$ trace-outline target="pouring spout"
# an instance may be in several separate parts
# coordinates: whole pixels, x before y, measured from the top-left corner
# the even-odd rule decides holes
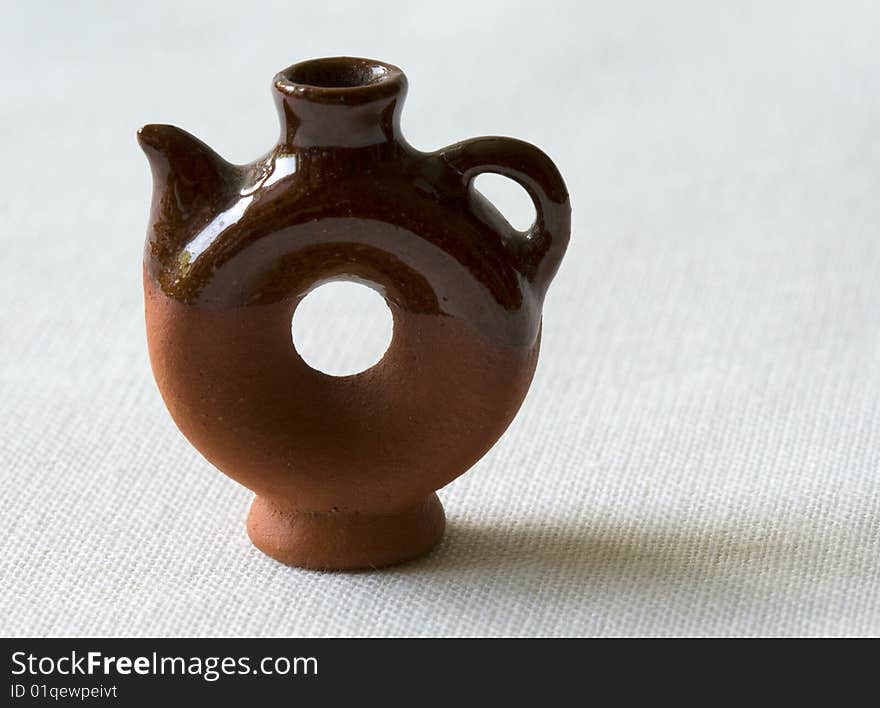
[[[145,253],[145,264],[149,273],[166,288],[172,288],[181,281],[182,269],[189,262],[181,254],[188,243],[202,227],[225,209],[237,193],[241,180],[242,169],[226,161],[204,143],[185,131],[170,125],[150,124],[138,130],[137,138],[150,163],[153,179],[152,202]]]
[[[164,203],[164,208],[174,207],[179,211],[178,217],[185,219],[222,194],[227,194],[238,182],[238,170],[204,143],[189,133],[172,125],[148,124],[138,131],[137,138],[148,159],[152,170],[154,190],[154,204]],[[173,205],[162,197],[174,194]]]

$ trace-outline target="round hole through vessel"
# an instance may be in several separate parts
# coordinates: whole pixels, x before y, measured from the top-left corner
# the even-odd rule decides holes
[[[306,295],[295,310],[291,325],[293,343],[299,356],[312,368],[332,376],[341,377],[360,373],[376,365],[382,358],[390,345],[393,334],[393,319],[385,299],[373,288],[355,282],[337,281],[319,286]]]

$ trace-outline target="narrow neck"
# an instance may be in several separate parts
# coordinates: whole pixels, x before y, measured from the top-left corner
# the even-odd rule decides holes
[[[396,142],[400,139],[399,119],[406,93],[406,78],[397,67],[372,60],[344,57],[312,60],[293,65],[276,75],[273,84],[273,92],[281,123],[280,145],[290,148],[325,147],[361,148]]]

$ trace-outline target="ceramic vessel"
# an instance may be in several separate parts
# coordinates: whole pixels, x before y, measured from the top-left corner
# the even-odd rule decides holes
[[[264,156],[247,165],[232,165],[190,134],[169,125],[146,125],[137,135],[153,169],[154,191],[145,252],[143,278],[150,359],[161,394],[178,428],[213,465],[256,493],[246,527],[255,546],[281,562],[309,568],[338,569],[386,566],[427,553],[442,537],[446,518],[435,491],[469,469],[496,441],[516,414],[531,382],[540,346],[542,300],[568,245],[570,216],[568,193],[557,169],[545,154],[530,144],[504,137],[477,137],[428,154],[412,148],[403,138],[398,125],[408,82],[397,67],[378,61],[345,57],[305,61],[278,73],[271,86],[282,125],[278,143]],[[308,367],[291,344],[291,319],[300,300],[315,287],[341,278],[368,284],[383,295],[393,315],[393,340],[382,361],[353,376],[333,377]],[[471,185],[476,176],[485,172],[499,173],[519,182],[533,198],[538,219],[526,233],[515,230]]]

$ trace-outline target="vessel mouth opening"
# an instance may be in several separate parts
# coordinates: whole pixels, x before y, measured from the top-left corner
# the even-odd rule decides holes
[[[284,79],[295,85],[320,89],[347,89],[374,85],[382,82],[390,77],[395,68],[375,61],[344,57],[311,60],[294,65],[282,72]]]

